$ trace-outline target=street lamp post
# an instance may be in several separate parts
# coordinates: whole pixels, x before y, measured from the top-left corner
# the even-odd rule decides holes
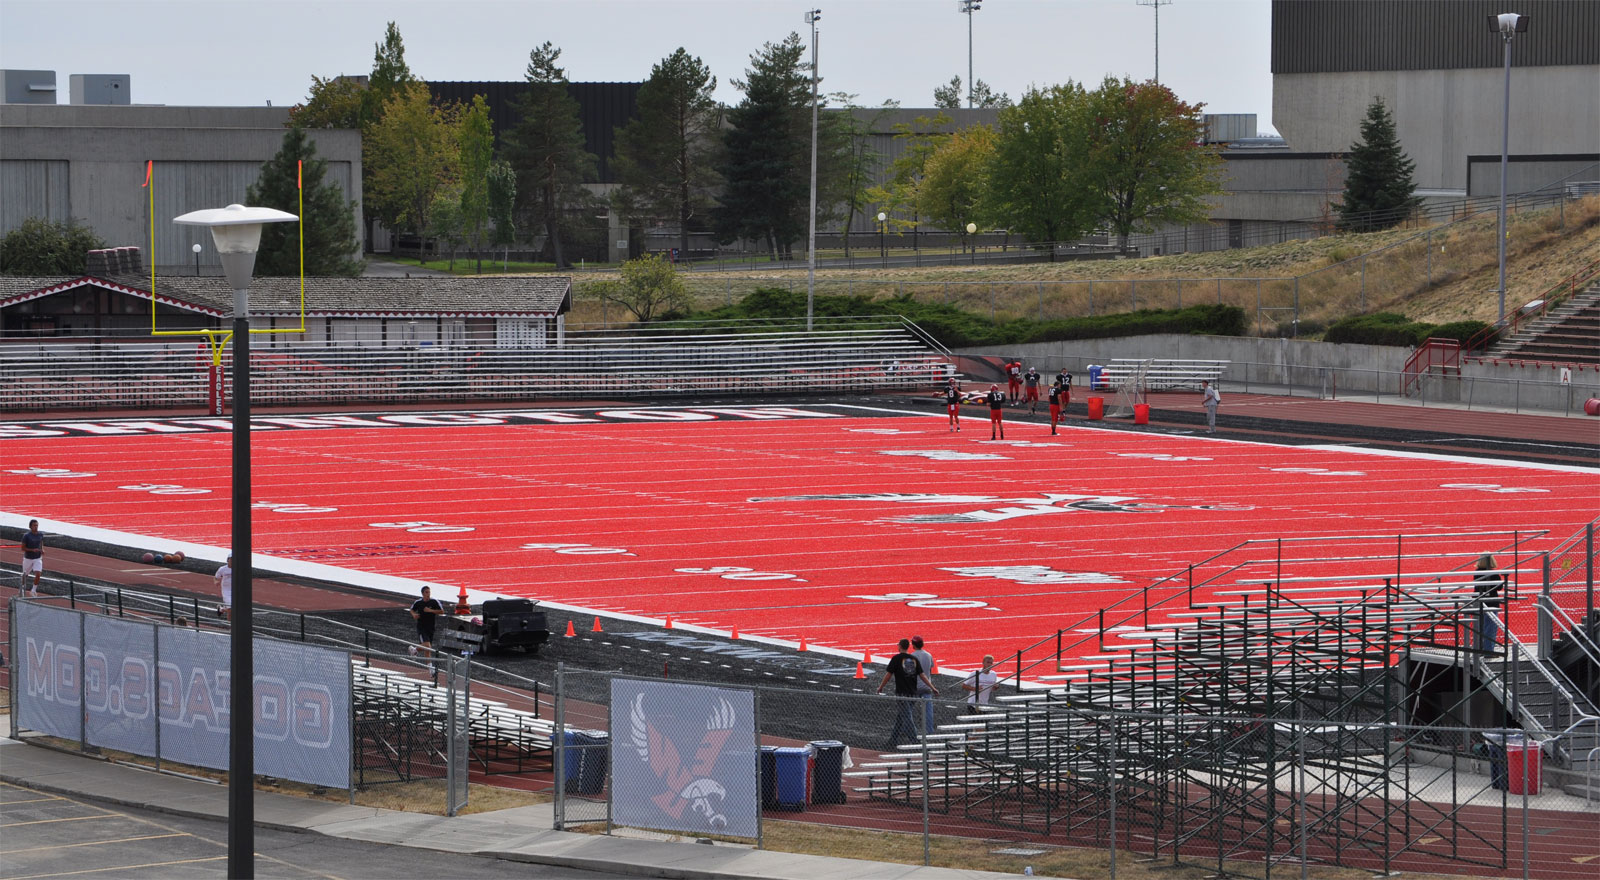
[[[175,224],[210,227],[234,300],[233,344],[232,497],[231,553],[237,561],[234,576],[234,601],[231,618],[229,727],[230,745],[228,793],[228,876],[237,880],[254,878],[253,827],[253,635],[251,512],[248,289],[264,223],[298,221],[295,215],[269,208],[236,205],[190,212],[174,219]]]
[[[877,220],[879,224],[880,240],[880,257],[883,268],[887,267],[886,257],[885,230],[887,217],[886,213],[880,211],[877,215]]]
[[[1530,17],[1514,13],[1488,15],[1489,31],[1501,34],[1504,45],[1504,79],[1503,130],[1500,175],[1500,190],[1498,218],[1498,324],[1504,325],[1506,314],[1507,178],[1509,143],[1509,118],[1511,62],[1512,44],[1515,34],[1527,32]]]
[[[202,251],[202,245],[197,242],[192,245],[191,249],[194,256],[195,264],[195,276],[198,277],[200,273],[200,255]]]
[[[965,230],[969,239],[969,251],[970,255],[969,262],[975,266],[975,256],[976,246],[975,239],[970,238],[977,232],[977,224],[970,222],[965,225]]]
[[[817,194],[818,108],[817,28],[815,23],[820,19],[821,9],[810,9],[805,14],[805,20],[811,27],[811,60],[812,120],[810,166],[810,194],[808,216],[808,271],[806,328],[809,333],[813,328],[814,303]]]

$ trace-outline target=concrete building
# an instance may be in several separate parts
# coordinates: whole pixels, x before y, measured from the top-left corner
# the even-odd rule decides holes
[[[1488,16],[1513,11],[1530,17],[1530,27],[1512,42],[1508,192],[1526,192],[1587,169],[1589,181],[1600,177],[1591,166],[1600,161],[1600,4],[1584,0],[1388,0],[1381,4],[1357,0],[1273,0],[1272,11],[1273,123],[1295,152],[1341,153],[1359,137],[1359,125],[1373,99],[1382,98],[1395,118],[1401,145],[1416,164],[1415,179],[1421,193],[1462,197],[1498,195],[1505,84],[1502,36],[1489,30]]]
[[[0,106],[0,236],[34,216],[54,221],[79,220],[111,245],[142,245],[160,273],[194,271],[193,243],[202,244],[200,264],[215,272],[219,262],[209,235],[200,227],[175,227],[170,219],[192,210],[243,202],[262,165],[280,150],[289,108],[257,107],[224,108],[23,103]],[[328,178],[361,207],[361,137],[357,130],[313,130],[308,133],[328,167]],[[151,250],[150,192],[144,188],[146,161],[154,161],[154,246]]]

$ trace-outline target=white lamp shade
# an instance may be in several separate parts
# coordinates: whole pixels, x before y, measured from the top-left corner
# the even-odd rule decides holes
[[[967,233],[971,234],[977,232],[977,227],[975,223],[969,222],[966,226]]]
[[[258,251],[263,227],[261,223],[247,223],[244,224],[212,226],[210,230],[219,254],[254,254]]]
[[[211,226],[214,241],[221,253],[253,253],[258,249],[262,224],[272,222],[291,222],[299,219],[296,215],[274,209],[262,207],[249,207],[234,203],[224,208],[195,211],[174,218],[174,223],[181,225]]]
[[[880,222],[886,221],[887,217],[886,213],[880,212],[877,216],[877,220]]]

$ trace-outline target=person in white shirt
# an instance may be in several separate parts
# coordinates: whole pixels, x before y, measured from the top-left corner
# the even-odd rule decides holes
[[[983,659],[982,669],[972,673],[963,683],[963,689],[968,692],[967,703],[967,711],[971,713],[976,712],[980,706],[989,704],[998,685],[998,675],[993,671],[994,659],[993,655],[986,655]]]
[[[220,590],[221,596],[221,603],[218,609],[218,616],[228,618],[231,611],[233,588],[233,570],[231,566],[232,558],[230,553],[224,565],[214,573],[214,578]]]

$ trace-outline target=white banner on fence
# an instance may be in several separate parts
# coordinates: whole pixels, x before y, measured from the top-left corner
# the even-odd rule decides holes
[[[82,735],[82,697],[81,616],[75,612],[29,601],[17,601],[16,606],[17,656],[13,658],[13,685],[16,689],[19,727],[75,741]]]
[[[144,756],[157,755],[157,735],[154,720],[154,669],[155,625],[87,614],[84,618],[83,688],[85,736],[88,743]]]
[[[215,769],[228,768],[231,696],[229,635],[107,618],[30,602],[17,603],[18,723],[22,728],[147,756],[159,754],[165,760]],[[345,652],[268,639],[252,642],[255,668],[254,771],[259,774],[338,788],[349,786],[350,720],[349,660]]]
[[[749,691],[684,684],[614,679],[611,688],[611,720],[613,821],[618,825],[696,833],[715,833],[746,837],[757,837],[758,808],[758,766],[753,697]]]

